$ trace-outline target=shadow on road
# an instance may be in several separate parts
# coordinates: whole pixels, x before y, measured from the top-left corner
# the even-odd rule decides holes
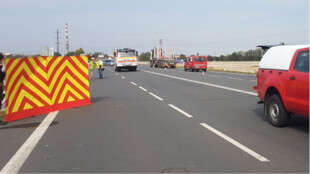
[[[106,99],[111,98],[107,96],[104,97],[91,97],[91,102],[93,103],[97,103]]]
[[[309,134],[309,118],[303,117],[305,116],[295,115],[291,115],[291,117],[289,121],[288,127],[292,128],[305,133],[308,134]],[[266,122],[266,124],[270,124],[267,116],[265,115],[264,114],[263,107],[256,107],[253,111],[256,116],[261,117],[264,122]]]
[[[10,125],[12,126],[8,125],[11,123],[8,123],[5,127],[1,127],[0,130],[12,129],[25,128],[35,128],[39,126],[41,122],[36,122],[32,123],[28,123],[16,125]],[[55,125],[59,123],[57,121],[53,121],[50,125],[50,126],[54,126]]]

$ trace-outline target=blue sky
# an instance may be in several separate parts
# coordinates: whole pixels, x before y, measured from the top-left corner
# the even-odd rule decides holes
[[[146,52],[159,45],[159,39],[163,39],[163,47],[172,50],[176,53],[191,54],[220,55],[230,54],[235,51],[245,51],[251,49],[260,44],[277,44],[281,42],[288,44],[304,44],[309,43],[309,0],[303,0],[26,0],[0,0],[1,7],[0,14],[1,27],[0,38],[0,52],[38,54],[43,46],[50,46],[56,48],[56,30],[61,31],[60,52],[65,54],[65,23],[69,23],[69,34],[70,52],[82,47],[87,53],[96,52],[102,52],[112,54],[112,49],[126,47],[135,48],[140,52]]]

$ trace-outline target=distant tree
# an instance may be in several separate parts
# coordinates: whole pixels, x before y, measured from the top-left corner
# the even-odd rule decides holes
[[[6,57],[8,58],[21,58],[28,57],[28,56],[21,54],[11,54]]]
[[[90,58],[93,57],[98,58],[100,54],[101,55],[106,55],[104,53],[100,52],[97,52],[93,53],[88,53],[88,59],[92,59]]]
[[[219,61],[219,57],[217,56],[212,56],[208,55],[207,58],[208,61]]]
[[[180,59],[183,59],[184,62],[186,59],[186,55],[182,54],[180,54]]]
[[[104,57],[105,59],[109,58],[109,55],[105,54],[104,53]]]
[[[85,54],[84,50],[82,48],[78,48],[80,49],[75,50],[74,55],[78,55]]]
[[[74,56],[75,54],[75,52],[69,52],[69,53],[64,56]]]
[[[146,52],[144,53],[142,52],[139,57],[139,59],[138,57],[139,61],[149,61],[150,59],[150,52]]]
[[[38,54],[34,54],[36,55],[31,55],[31,57],[40,57],[42,55]]]
[[[54,52],[54,56],[63,56],[58,52]]]

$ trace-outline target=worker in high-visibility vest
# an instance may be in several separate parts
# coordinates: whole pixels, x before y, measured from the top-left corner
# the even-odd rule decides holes
[[[103,79],[103,75],[102,71],[104,70],[103,63],[102,61],[97,58],[96,59],[96,63],[95,61],[96,67],[98,70],[99,74],[99,78],[102,79]]]
[[[96,65],[96,61],[95,57],[92,57],[89,65],[89,71],[90,69],[89,74],[90,79],[92,79],[94,71],[95,65]]]

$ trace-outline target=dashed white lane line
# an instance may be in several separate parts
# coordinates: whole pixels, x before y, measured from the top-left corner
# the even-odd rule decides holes
[[[113,70],[110,72],[115,72]]]
[[[149,73],[158,75],[162,76],[176,79],[185,81],[195,83],[204,85],[226,90],[237,92],[250,95],[254,96],[258,96],[257,93],[244,90],[228,87],[214,84],[204,82],[193,80],[183,78],[175,76],[168,75],[160,73],[159,73],[145,70],[141,70],[141,71]]]
[[[123,77],[122,75],[121,78],[125,79],[124,75]]]
[[[209,76],[216,77],[223,77],[221,76],[215,75],[211,75]]]
[[[114,73],[117,75],[118,75],[118,73]]]
[[[192,118],[193,116],[184,111],[177,107],[171,104],[168,104],[170,107],[176,110],[184,115],[189,118]]]
[[[148,93],[157,99],[161,101],[163,101],[163,99],[156,95],[150,92]]]
[[[221,132],[208,125],[205,123],[200,123],[202,126],[219,136],[227,141],[232,144],[239,148],[250,155],[262,162],[269,162],[269,160],[263,156],[257,153],[243,145],[242,144],[227,136]]]
[[[248,80],[251,81],[256,82],[258,80]]]
[[[228,77],[227,78],[235,80],[243,80],[240,78]]]
[[[148,90],[140,86],[139,87],[139,88],[146,92],[148,91]]]
[[[136,86],[137,86],[137,84],[133,82],[130,83],[132,84]]]
[[[1,173],[16,173],[18,172],[33,150],[48,128],[58,113],[58,111],[56,111],[48,114],[44,120],[41,123],[30,136],[25,142],[18,150],[10,160],[3,168],[0,172]]]

